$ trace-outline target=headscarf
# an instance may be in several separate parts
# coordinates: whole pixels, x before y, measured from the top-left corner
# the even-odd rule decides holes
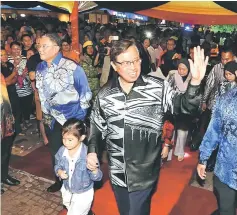
[[[189,74],[190,70],[190,66],[189,61],[185,58],[181,58],[183,59],[178,60],[177,65],[181,64],[181,63],[185,65],[187,67],[188,71],[187,75],[182,77],[184,82],[187,78]]]
[[[236,76],[237,67],[237,63],[235,61],[231,61],[227,63],[226,63],[224,67],[224,71],[228,71]]]

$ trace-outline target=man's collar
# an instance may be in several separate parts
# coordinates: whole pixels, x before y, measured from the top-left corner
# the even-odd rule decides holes
[[[60,51],[57,56],[56,56],[52,62],[53,64],[58,65],[62,57],[62,53]]]
[[[54,59],[53,58],[52,65],[56,65],[56,67],[59,63],[62,57],[63,57],[61,52],[60,51]],[[47,62],[45,61],[43,61],[44,65],[47,66]]]
[[[136,87],[137,86],[145,86],[146,84],[143,79],[141,73],[140,75],[136,81],[135,81],[133,86],[132,88]],[[111,88],[117,88],[115,87],[121,88],[121,86],[120,86],[118,78],[119,78],[118,74],[116,73],[117,74],[113,77],[112,82]]]

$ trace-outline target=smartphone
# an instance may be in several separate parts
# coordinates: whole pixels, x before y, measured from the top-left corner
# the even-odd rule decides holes
[[[111,41],[119,40],[119,36],[110,36],[109,39]]]

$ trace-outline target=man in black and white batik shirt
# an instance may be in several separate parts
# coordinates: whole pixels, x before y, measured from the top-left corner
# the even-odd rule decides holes
[[[152,192],[157,182],[159,173],[161,156],[161,134],[163,123],[163,117],[165,112],[170,111],[176,114],[180,113],[191,114],[197,111],[200,103],[201,97],[199,85],[205,74],[208,59],[204,60],[204,54],[200,47],[195,48],[195,58],[194,63],[190,61],[192,75],[192,79],[185,94],[179,95],[172,89],[166,81],[148,76],[141,76],[141,61],[137,47],[131,41],[121,40],[114,43],[111,50],[111,64],[119,76],[111,80],[100,90],[95,100],[93,109],[91,115],[91,127],[89,141],[89,153],[87,159],[87,165],[90,170],[95,169],[98,164],[97,154],[97,144],[102,132],[102,137],[106,139],[109,162],[109,174],[119,210],[121,215],[146,215],[150,214],[150,204]],[[163,152],[169,150],[165,146]]]

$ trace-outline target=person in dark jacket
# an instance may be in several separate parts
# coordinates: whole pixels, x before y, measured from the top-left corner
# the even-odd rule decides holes
[[[167,40],[167,51],[163,54],[162,59],[162,63],[160,67],[164,76],[167,77],[167,76],[171,70],[176,70],[177,68],[177,60],[181,59],[181,54],[178,54],[176,50],[175,51],[176,44],[175,40],[171,38]]]
[[[169,111],[176,114],[180,113],[191,114],[197,112],[201,99],[200,84],[205,74],[208,57],[204,62],[204,52],[199,47],[195,49],[195,62],[190,61],[190,70],[192,74],[192,78],[184,94],[178,95],[166,81],[149,76],[145,76],[141,75],[141,61],[137,47],[132,41],[126,40],[122,40],[114,43],[111,50],[111,64],[116,72],[118,73],[118,77],[108,82],[97,94],[91,114],[90,133],[88,145],[87,167],[92,171],[97,167],[98,160],[97,158],[98,140],[101,134],[106,141],[109,160],[109,174],[118,207],[120,214],[139,215],[146,215],[150,214],[150,207],[151,197],[158,179],[161,162],[161,154],[168,150],[169,145],[167,143],[162,151],[161,141],[164,113]]]

